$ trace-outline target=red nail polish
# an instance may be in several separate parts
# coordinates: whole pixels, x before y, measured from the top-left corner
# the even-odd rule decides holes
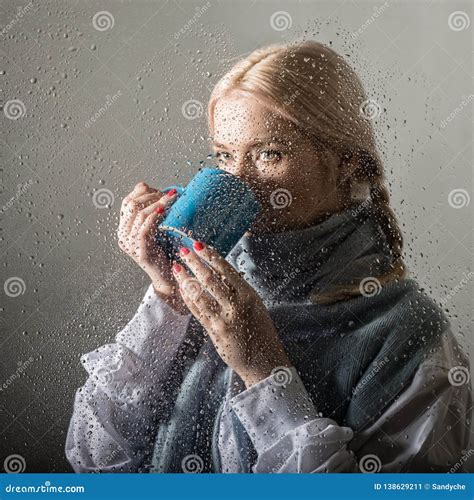
[[[190,252],[189,248],[185,247],[181,247],[180,250],[180,254],[183,255],[188,255]]]
[[[193,246],[196,251],[200,251],[203,250],[205,246],[204,243],[197,241],[195,241],[193,245]]]
[[[155,210],[156,213],[158,214],[162,214],[165,210],[163,206],[158,206]]]
[[[178,189],[174,188],[172,189],[167,192],[167,196],[170,197],[174,196],[177,192],[177,190]]]
[[[175,273],[180,273],[182,269],[182,266],[180,265],[181,264],[175,263],[172,268]]]

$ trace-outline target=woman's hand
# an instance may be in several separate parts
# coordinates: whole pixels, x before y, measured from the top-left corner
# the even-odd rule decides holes
[[[176,200],[177,196],[176,190],[172,190],[165,194],[148,186],[145,182],[140,182],[135,186],[134,190],[125,197],[122,203],[119,227],[117,232],[119,247],[137,263],[149,276],[153,284],[156,293],[181,314],[190,314],[182,300],[175,282],[170,271],[171,263],[155,240],[158,223],[163,218],[166,208]]]
[[[179,255],[195,276],[193,277],[179,264],[174,264],[173,270],[183,300],[191,312],[207,331],[223,361],[239,375],[248,387],[269,376],[274,368],[292,366],[280,341],[269,314],[259,296],[228,262],[214,250],[199,242],[194,242],[194,251],[182,247]]]

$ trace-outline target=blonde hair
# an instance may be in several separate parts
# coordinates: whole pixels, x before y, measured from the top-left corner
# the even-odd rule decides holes
[[[354,155],[358,162],[357,169],[342,182],[352,197],[352,201],[358,198],[357,193],[362,193],[362,199],[369,197],[392,254],[392,268],[387,274],[377,277],[381,285],[406,276],[407,270],[402,258],[403,238],[397,219],[389,204],[390,199],[381,159],[378,153],[371,123],[364,111],[364,106],[369,102],[361,82],[354,71],[338,53],[316,41],[305,41],[292,44],[272,45],[256,50],[233,66],[231,70],[223,76],[212,91],[208,107],[209,130],[213,133],[215,104],[219,99],[235,92],[252,97],[256,97],[293,123],[318,146],[349,158]],[[325,303],[345,299],[362,293],[358,283],[348,283],[312,297],[316,303]]]

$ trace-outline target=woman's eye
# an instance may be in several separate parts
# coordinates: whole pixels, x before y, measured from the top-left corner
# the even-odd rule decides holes
[[[278,151],[274,150],[265,150],[260,152],[258,156],[259,160],[261,160],[267,162],[273,162],[280,161],[282,158],[282,153]]]
[[[215,152],[215,157],[218,161],[223,162],[224,162],[228,161],[231,157],[230,153],[224,152],[225,151]]]

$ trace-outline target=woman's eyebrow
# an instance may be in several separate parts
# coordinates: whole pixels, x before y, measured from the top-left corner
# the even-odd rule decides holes
[[[220,148],[226,149],[228,147],[223,144],[213,141],[212,140],[212,144],[211,145],[215,147]]]
[[[246,146],[249,147],[265,144],[280,144],[285,146],[289,146],[289,142],[281,139],[278,139],[270,137],[262,137],[264,138],[259,138],[249,142]],[[212,144],[215,147],[227,149],[231,149],[230,147],[220,143],[213,141]]]
[[[272,137],[265,137],[261,138],[258,138],[248,144],[248,146],[252,146],[264,144],[274,144],[289,145],[288,141],[285,141],[285,140]]]

